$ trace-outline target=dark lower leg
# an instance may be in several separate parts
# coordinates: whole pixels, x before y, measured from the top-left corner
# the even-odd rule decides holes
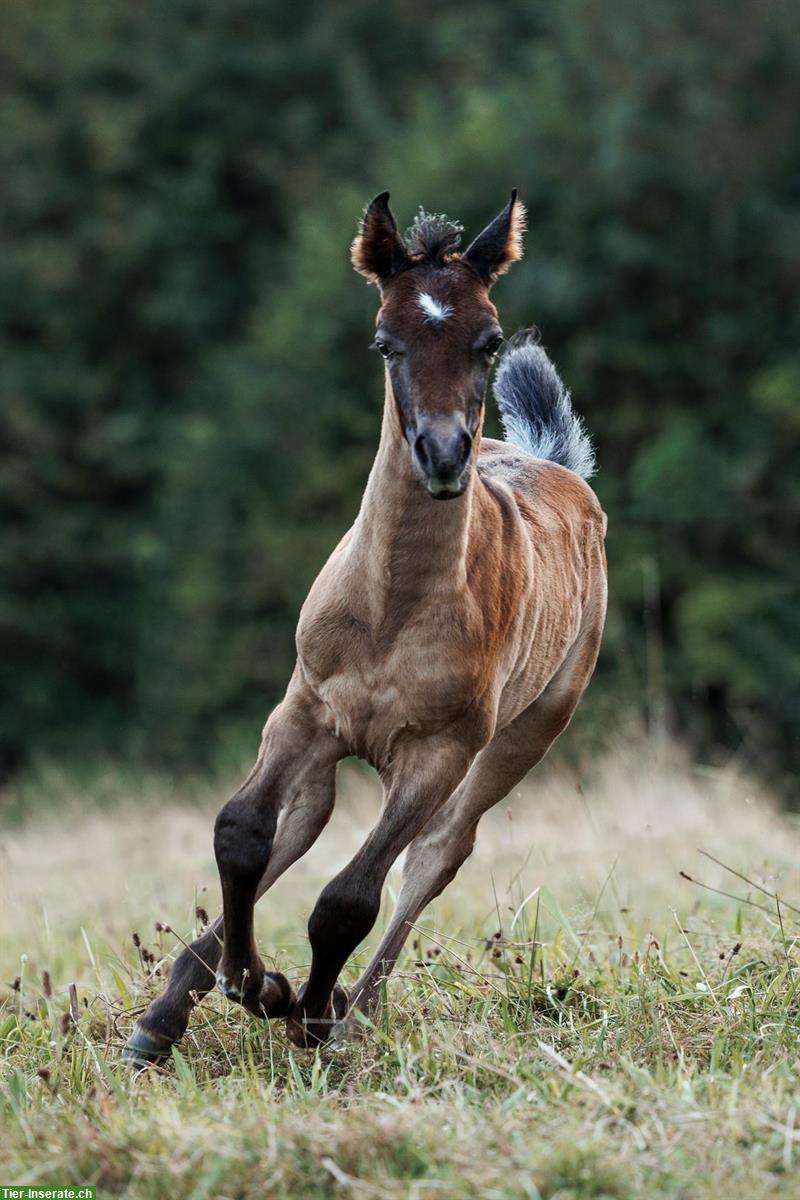
[[[350,954],[372,929],[380,909],[380,896],[383,879],[369,887],[362,879],[358,892],[352,885],[357,881],[349,868],[324,889],[313,911],[308,925],[309,939],[312,950],[312,963],[308,981],[299,991],[296,1003],[290,1014],[287,1030],[290,1039],[302,1047],[327,1039],[334,1023],[345,1015],[347,997],[336,981]]]
[[[122,1052],[122,1057],[142,1066],[157,1062],[169,1056],[172,1045],[180,1041],[187,1029],[192,1010],[217,984],[217,968],[222,952],[223,917],[221,915],[207,931],[183,950],[174,963],[165,992],[153,1001],[139,1019]],[[279,973],[263,972],[257,997],[249,997],[254,1015],[274,1017],[286,1015],[294,1001],[294,995],[285,977]]]
[[[139,1020],[123,1051],[123,1057],[144,1065],[168,1056],[172,1045],[181,1039],[187,1027],[193,1006],[214,988],[216,968],[221,954],[222,916],[206,932],[184,949],[174,963],[167,987],[162,995],[153,1001]]]
[[[290,864],[305,852],[322,829],[333,807],[336,763],[341,756],[340,746],[321,730],[303,698],[296,695],[275,710],[266,727],[259,760],[245,783],[220,812],[215,828],[215,848],[223,895],[224,917],[178,957],[165,993],[147,1009],[128,1044],[125,1056],[142,1063],[167,1056],[172,1043],[184,1034],[194,1002],[208,993],[216,981],[221,990],[259,1016],[286,1016],[295,999],[287,980],[280,974],[265,971],[257,953],[254,935],[254,903]],[[276,838],[277,816],[286,801],[284,817]]]
[[[211,928],[182,952],[174,964],[167,987],[162,995],[152,1002],[137,1024],[123,1051],[123,1057],[141,1066],[168,1057],[172,1045],[181,1039],[187,1027],[193,1007],[219,984],[217,973],[223,949],[223,917],[219,916]],[[333,804],[333,789],[321,790],[319,803],[299,804],[282,828],[257,889],[256,900],[269,888],[286,868],[306,851],[324,826]],[[264,971],[254,947],[252,914],[249,923],[249,936],[238,940],[250,953],[246,978],[252,979],[252,986],[241,995],[227,986],[220,988],[230,998],[245,1005],[255,1016],[286,1016],[296,998],[283,974]],[[226,822],[222,822],[224,840]]]
[[[240,1002],[255,1015],[266,1016],[285,1015],[294,999],[287,981],[282,975],[266,972],[257,952],[254,930],[254,907],[269,859],[276,822],[274,807],[266,807],[260,794],[254,797],[245,792],[234,797],[221,811],[215,826],[215,850],[222,888],[224,920],[223,948],[216,976],[218,986],[225,995]]]
[[[381,819],[349,865],[323,890],[309,920],[308,930],[312,953],[312,963],[308,981],[301,990],[287,1021],[287,1035],[298,1045],[309,1046],[330,1036],[332,1023],[341,1016],[342,993],[334,991],[339,974],[350,955],[371,930],[379,914],[382,888],[389,869],[397,857],[419,832],[462,778],[468,761],[467,752],[461,747],[445,746],[440,754],[433,745],[416,749],[424,763],[411,762],[408,772],[409,784],[388,795]],[[434,778],[427,774],[431,763],[440,769]],[[403,771],[398,763],[398,776],[403,779]]]

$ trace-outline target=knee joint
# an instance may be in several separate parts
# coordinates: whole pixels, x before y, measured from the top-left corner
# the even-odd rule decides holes
[[[268,862],[276,821],[273,812],[256,809],[247,797],[237,795],[227,802],[216,819],[214,834],[214,846],[216,859],[220,870],[231,872],[242,878],[260,879]]]

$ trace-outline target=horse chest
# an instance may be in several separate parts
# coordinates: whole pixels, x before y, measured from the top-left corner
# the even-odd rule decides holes
[[[458,719],[474,700],[478,687],[478,665],[471,662],[462,637],[447,636],[433,613],[394,626],[390,623],[373,630],[345,610],[324,610],[303,616],[298,629],[297,650],[304,677],[325,705],[330,731],[347,743],[351,751],[377,763],[387,759],[397,738],[404,734],[423,736]]]

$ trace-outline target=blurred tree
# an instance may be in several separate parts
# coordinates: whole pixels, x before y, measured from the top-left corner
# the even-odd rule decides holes
[[[350,274],[346,246],[363,202],[387,185],[399,216],[410,219],[417,204],[454,213],[476,230],[518,184],[531,210],[527,259],[496,292],[506,328],[537,322],[599,444],[598,491],[608,512],[612,605],[594,712],[604,696],[646,706],[655,686],[646,640],[660,639],[660,697],[700,746],[743,745],[786,767],[800,763],[797,536],[800,354],[800,154],[793,126],[800,98],[795,2],[731,0],[730,4],[575,0],[556,5],[409,2],[345,0],[336,7],[246,0],[49,5],[46,24],[36,8],[0,0],[4,31],[0,116],[0,357],[3,384],[0,414],[0,754],[9,767],[36,754],[132,753],[150,760],[203,761],[232,729],[255,732],[289,676],[295,615],[312,577],[355,513],[379,430],[381,367],[365,353],[375,298]]]

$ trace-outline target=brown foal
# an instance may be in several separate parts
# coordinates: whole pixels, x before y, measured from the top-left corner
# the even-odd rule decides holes
[[[552,364],[530,336],[515,338],[504,355],[494,384],[508,441],[481,439],[487,379],[502,336],[489,288],[520,254],[525,211],[514,193],[505,208],[462,254],[457,250],[460,226],[422,212],[403,240],[383,194],[370,203],[352,249],[353,264],[381,293],[374,345],[386,360],[384,409],[380,442],[356,521],[323,568],[302,608],[297,631],[297,663],[284,699],[266,723],[258,759],[246,781],[218,815],[214,838],[225,913],[176,960],[167,989],[143,1014],[123,1053],[138,1065],[159,1060],[184,1033],[193,1004],[214,986],[258,1016],[286,1018],[289,1039],[303,1047],[323,1041],[353,1006],[369,1013],[415,919],[451,880],[471,851],[478,822],[541,758],[568,723],[596,664],[606,606],[605,516],[584,478],[594,466],[590,443]],[[353,859],[322,891],[307,925],[313,956],[308,980],[296,995],[283,975],[265,971],[254,938],[254,903],[307,850],[324,828],[334,805],[336,763],[354,753],[374,765],[383,780],[384,803],[376,824]],[[407,847],[402,887],[390,925],[349,998],[336,982],[345,962],[376,922],[386,873]]]

